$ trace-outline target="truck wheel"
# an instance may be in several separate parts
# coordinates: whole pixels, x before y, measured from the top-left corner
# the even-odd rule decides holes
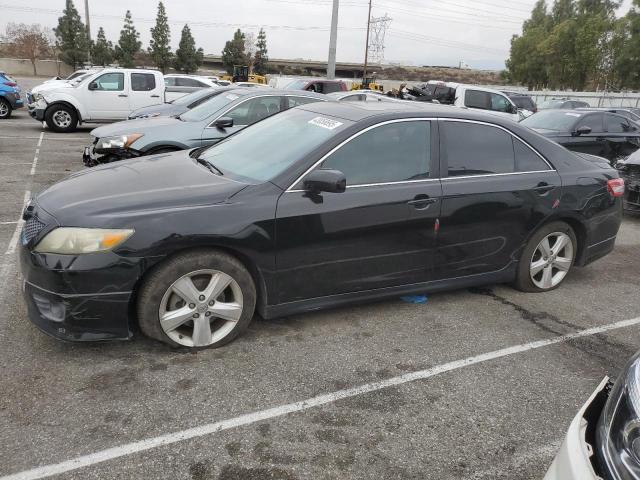
[[[246,328],[253,317],[256,301],[255,285],[250,274],[236,258],[218,251],[199,250],[177,255],[153,271],[144,281],[139,293],[137,304],[138,323],[142,332],[147,336],[176,347],[199,348],[215,348],[230,342]]]
[[[78,123],[78,116],[76,112],[72,107],[62,104],[54,105],[48,108],[45,113],[45,120],[48,127],[55,132],[64,133],[75,131]]]
[[[10,117],[12,112],[12,110],[11,106],[9,102],[3,98],[0,98],[0,119],[6,119]]]
[[[523,251],[518,267],[515,285],[519,290],[527,292],[545,292],[557,288],[565,278],[574,263],[578,245],[575,233],[567,223],[560,221],[556,221],[543,226],[533,235]]]

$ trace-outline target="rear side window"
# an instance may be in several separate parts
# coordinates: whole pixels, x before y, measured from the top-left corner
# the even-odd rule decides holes
[[[301,97],[289,96],[287,97],[288,103],[288,108],[292,108],[301,105],[303,105],[316,102],[320,100],[321,99],[310,97]]]
[[[480,91],[474,90],[465,90],[465,100],[464,105],[470,108],[487,109],[491,109],[491,94],[487,92]]]
[[[612,133],[622,133],[627,132],[631,130],[630,126],[627,120],[621,116],[613,115],[605,115],[605,127],[607,132]]]
[[[336,169],[344,173],[347,181],[347,185],[357,185],[425,179],[429,177],[431,135],[430,121],[411,121],[409,122],[397,122],[379,126],[368,131],[351,140],[328,157],[323,163],[321,169]]]
[[[529,147],[521,141],[512,136],[513,146],[514,150],[516,171],[521,172],[528,172],[549,170],[549,167],[547,163]]]
[[[327,94],[329,93],[342,91],[341,84],[336,82],[326,82],[328,83],[324,83],[323,93]]]
[[[155,75],[146,73],[131,73],[131,87],[133,91],[150,91],[156,89]]]
[[[463,122],[444,121],[440,127],[441,137],[441,146],[448,165],[448,176],[460,176],[505,173],[511,173],[515,171],[514,148],[511,135],[500,129],[492,126]]]

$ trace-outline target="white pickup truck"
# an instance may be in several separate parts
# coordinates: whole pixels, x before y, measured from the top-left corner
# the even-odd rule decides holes
[[[131,111],[141,108],[165,102],[165,86],[162,72],[154,70],[107,68],[88,76],[71,88],[67,85],[56,88],[48,88],[30,97],[29,114],[38,121],[44,121],[51,130],[58,132],[73,132],[79,123],[102,123],[125,120]]]

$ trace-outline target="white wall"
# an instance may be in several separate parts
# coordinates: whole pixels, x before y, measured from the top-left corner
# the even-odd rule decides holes
[[[74,71],[71,67],[64,63],[53,60],[36,60],[36,68],[38,76],[50,77],[61,76],[65,77]],[[0,71],[3,71],[10,75],[19,76],[29,76],[33,75],[33,68],[29,59],[0,58]]]

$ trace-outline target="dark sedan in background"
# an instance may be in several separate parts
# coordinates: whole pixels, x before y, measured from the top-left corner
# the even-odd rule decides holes
[[[521,121],[520,124],[533,129],[539,133],[571,150],[603,157],[614,163],[619,158],[626,157],[637,150],[640,146],[640,130],[635,123],[620,115],[608,112],[576,110],[545,110],[537,113]]]
[[[566,98],[562,99],[553,99],[547,100],[538,105],[538,110],[555,109],[573,109],[585,107],[590,107],[589,103],[585,102],[586,101],[573,100]]]
[[[330,100],[324,95],[307,92],[298,92],[269,89],[233,88],[211,98],[184,113],[174,117],[160,117],[129,120],[99,127],[90,132],[93,138],[93,144],[85,148],[83,159],[85,165],[90,166],[152,154],[165,153],[184,149],[211,145],[244,128],[270,116],[298,105]]]
[[[129,339],[134,322],[148,336],[179,347],[218,347],[232,340],[246,328],[257,310],[264,319],[357,302],[369,302],[388,297],[507,282],[526,292],[545,292],[559,287],[574,265],[583,266],[612,251],[621,221],[621,202],[624,186],[615,169],[580,157],[513,121],[471,110],[404,102],[315,102],[269,117],[209,148],[139,158],[81,171],[41,192],[27,205],[21,250],[24,291],[30,319],[47,333],[68,340]]]
[[[143,118],[148,118],[160,116],[176,116],[186,112],[205,102],[215,96],[227,91],[232,90],[232,88],[204,88],[183,96],[170,102],[141,108],[130,113],[128,119]]]

